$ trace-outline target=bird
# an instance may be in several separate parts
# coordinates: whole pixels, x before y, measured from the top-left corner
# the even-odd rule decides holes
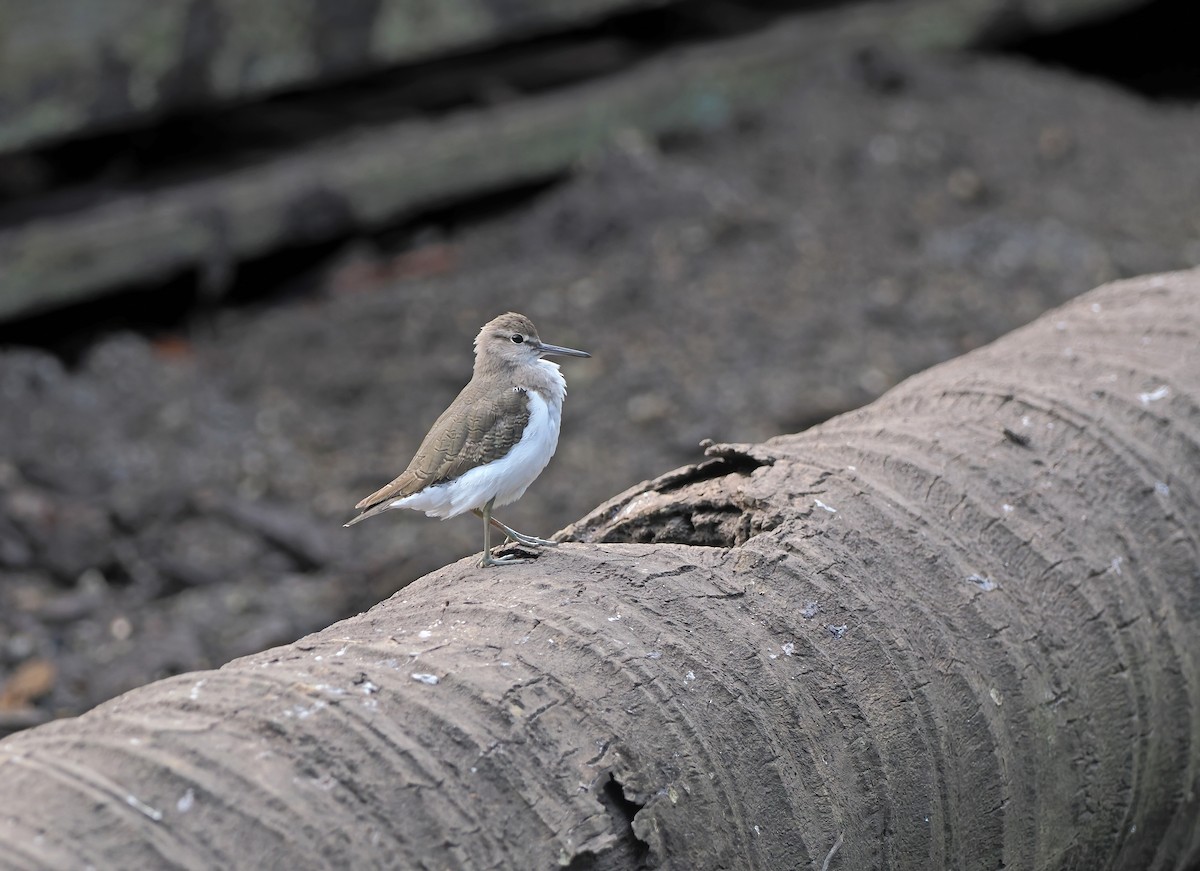
[[[591,357],[590,353],[543,342],[532,322],[526,316],[509,311],[484,324],[474,341],[475,358],[472,378],[431,427],[409,465],[399,476],[355,505],[360,514],[345,524],[346,528],[390,509],[405,508],[422,511],[428,516],[447,519],[469,511],[484,520],[484,545],[480,568],[521,561],[515,554],[493,555],[491,544],[492,526],[519,544],[534,548],[554,546],[558,543],[517,532],[494,517],[492,509],[516,502],[547,465],[557,448],[566,383],[558,364],[545,359],[550,356]]]

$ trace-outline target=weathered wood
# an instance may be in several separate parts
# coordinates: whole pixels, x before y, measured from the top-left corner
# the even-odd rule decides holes
[[[812,868],[840,843],[832,869],[1186,869],[1200,854],[1196,791],[1200,759],[1200,356],[1200,270],[1122,282],[1099,289],[986,348],[908,380],[871,407],[754,447],[714,446],[710,463],[682,470],[604,507],[572,531],[580,538],[523,565],[481,571],[468,559],[423,578],[374,609],[291,645],[135,690],[75,720],[58,721],[0,741],[0,867],[389,868]]]
[[[1045,32],[1054,32],[1124,12],[1146,4],[1143,0],[1035,0],[1031,2],[1003,0],[925,0],[925,2],[896,4],[893,33],[897,44],[923,48],[960,49],[997,37],[1010,38]]]
[[[238,261],[284,247],[332,238],[356,228],[373,227],[440,202],[551,176],[605,143],[619,129],[634,127],[655,135],[721,125],[739,113],[765,105],[796,81],[804,57],[812,52],[880,43],[912,49],[962,47],[989,30],[1012,4],[1004,0],[968,3],[957,0],[926,0],[922,3],[880,4],[803,16],[762,34],[677,52],[595,83],[430,122],[401,122],[358,129],[335,139],[281,153],[236,171],[214,166],[207,178],[116,195],[92,206],[45,216],[0,230],[0,319],[34,313],[98,295],[114,287],[149,283],[191,267],[226,276]],[[1033,4],[1043,25],[1056,21],[1054,8],[1079,17],[1122,5],[1130,0],[1097,0],[1091,3]]]
[[[144,0],[107,0],[102,4],[81,0],[0,0],[0,153],[32,147],[49,140],[91,133],[191,107],[248,100],[288,88],[306,87],[399,63],[410,63],[482,46],[575,26],[606,15],[667,3],[673,0],[518,0],[501,4],[475,0],[419,2],[412,0],[344,0],[338,4],[313,0],[270,0],[251,4],[230,0],[155,3]],[[977,35],[980,24],[1013,19],[1036,28],[1058,28],[1137,4],[1138,0],[957,0],[950,2],[908,3],[913,24],[938,42],[957,46]]]
[[[452,197],[547,177],[607,142],[616,131],[630,126],[657,133],[722,124],[737,109],[776,94],[791,71],[794,52],[807,49],[814,37],[803,28],[795,27],[767,36],[740,41],[720,51],[690,50],[604,81],[488,109],[464,112],[438,121],[404,121],[353,132],[306,148],[286,152],[264,163],[141,194],[129,194],[82,211],[46,217],[0,232],[0,317],[9,317],[77,300],[114,285],[149,281],[196,264],[231,262],[261,254],[277,246],[315,241],[381,222]]]
[[[92,133],[192,107],[244,101],[284,89],[310,86],[400,63],[408,63],[588,23],[600,17],[641,7],[660,6],[672,0],[512,0],[503,4],[481,0],[338,0],[257,0],[201,0],[162,2],[151,0],[38,0],[0,0],[0,153],[35,146],[47,140]]]

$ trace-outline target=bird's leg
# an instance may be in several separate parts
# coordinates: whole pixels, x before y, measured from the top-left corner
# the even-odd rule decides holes
[[[488,567],[494,565],[500,565],[523,561],[520,557],[512,554],[494,557],[491,552],[491,528],[493,521],[491,514],[494,496],[484,507],[481,513],[477,508],[472,511],[484,520],[484,546],[483,555],[480,562],[480,567]]]
[[[518,532],[500,521],[497,517],[491,516],[490,511],[486,518],[490,524],[503,532],[511,541],[531,547],[541,547],[546,546],[553,547],[558,546],[558,542],[539,538]],[[485,517],[484,513],[478,509],[473,509],[474,513],[481,518]]]

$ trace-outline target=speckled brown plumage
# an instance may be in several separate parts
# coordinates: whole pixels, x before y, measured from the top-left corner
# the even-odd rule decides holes
[[[519,439],[529,419],[528,390],[515,385],[498,385],[495,380],[473,378],[436,421],[408,466],[396,479],[358,503],[355,508],[363,511],[390,500],[413,494],[427,487],[453,480],[474,467],[502,458]]]

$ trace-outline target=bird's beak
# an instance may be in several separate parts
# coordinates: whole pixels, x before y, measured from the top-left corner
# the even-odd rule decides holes
[[[539,356],[546,356],[555,355],[581,357],[586,358],[592,356],[587,352],[573,349],[549,344],[543,342],[539,344],[538,348]]]

